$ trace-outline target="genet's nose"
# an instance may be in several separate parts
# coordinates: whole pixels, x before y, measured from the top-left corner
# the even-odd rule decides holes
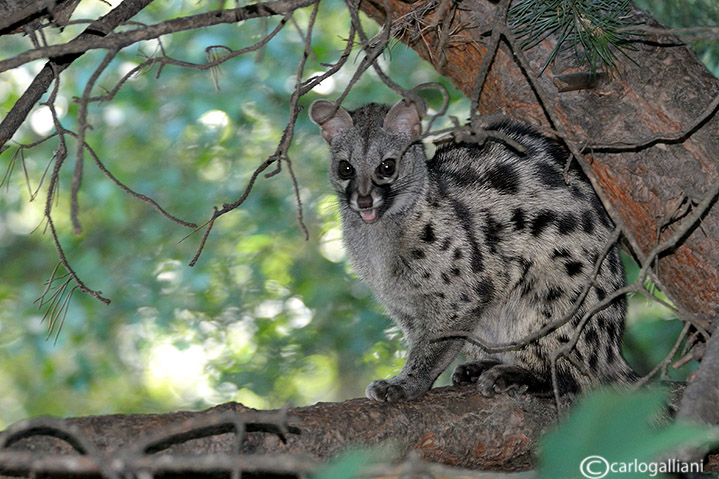
[[[357,200],[358,207],[363,209],[367,208],[371,208],[373,204],[373,200],[371,195],[364,196],[360,195],[358,195]]]

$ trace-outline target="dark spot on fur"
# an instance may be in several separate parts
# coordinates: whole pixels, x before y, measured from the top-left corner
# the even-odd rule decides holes
[[[606,351],[606,360],[607,364],[611,364],[615,362],[616,358],[614,349],[610,348],[609,347]]]
[[[425,271],[422,275],[422,278],[425,279],[429,279],[431,277],[431,273],[429,271]]]
[[[569,261],[565,263],[565,267],[567,274],[571,277],[576,275],[580,273],[583,269],[583,265],[581,262],[575,261]]]
[[[494,293],[494,285],[490,278],[484,278],[477,283],[474,288],[475,291],[479,297],[480,301],[484,303],[488,303],[492,300]]]
[[[446,251],[451,246],[451,242],[452,242],[450,238],[446,238],[443,242],[439,249],[442,251]]]
[[[457,260],[461,259],[463,255],[462,252],[463,251],[459,248],[458,248],[456,249],[455,249],[453,257]]]
[[[492,253],[496,253],[498,244],[502,241],[502,236],[501,234],[504,228],[504,225],[497,221],[489,214],[487,214],[486,221],[482,226],[482,229],[485,235],[485,242]]]
[[[549,210],[543,210],[536,216],[532,222],[531,229],[532,235],[536,237],[540,235],[544,229],[556,219],[556,214]]]
[[[460,300],[464,302],[470,302],[470,298],[467,294],[463,292],[460,296]]]
[[[465,232],[471,249],[471,268],[473,272],[478,273],[484,269],[482,253],[479,248],[477,241],[474,235],[473,220],[473,216],[468,207],[462,202],[458,200],[453,200],[452,203],[455,213]]]
[[[579,391],[579,386],[576,380],[570,372],[563,368],[557,368],[557,387],[561,393],[575,393]]]
[[[556,337],[559,342],[564,344],[569,342],[570,340],[568,336],[564,334],[562,334]]]
[[[603,206],[598,196],[595,194],[591,196],[590,201],[594,209],[597,214],[599,220],[606,228],[610,228],[612,226],[609,218],[605,211]]]
[[[511,165],[505,164],[498,164],[487,171],[484,175],[484,179],[488,182],[491,187],[504,194],[516,194],[519,189],[519,178],[517,172],[513,169]]]
[[[450,279],[448,275],[444,272],[442,272],[441,275],[441,277],[444,282],[444,283],[448,284],[450,283]]]
[[[581,220],[581,225],[584,232],[591,235],[594,231],[594,219],[593,215],[591,211],[587,210],[582,213]]]
[[[620,338],[621,334],[621,330],[620,325],[617,321],[609,320],[603,326],[609,338],[616,341]]]
[[[552,312],[547,310],[543,310],[542,313],[543,316],[548,319],[552,317]]]
[[[526,275],[533,264],[532,261],[522,257],[518,257],[517,260],[518,261],[522,268],[522,274],[521,272],[522,277],[526,276]]]
[[[606,297],[606,293],[604,289],[600,287],[596,286],[595,287],[595,293],[599,301],[601,301]]]
[[[587,326],[584,331],[585,339],[587,342],[595,346],[599,346],[599,337],[597,332],[593,327]]]
[[[424,251],[417,249],[415,249],[411,251],[412,257],[416,259],[421,259],[425,257],[425,255]]]
[[[522,231],[525,227],[525,218],[524,211],[520,208],[515,208],[512,215],[511,220],[513,224],[516,231]]]
[[[425,226],[420,237],[421,240],[428,243],[434,242],[436,238],[431,224],[429,223],[425,225]]]
[[[547,292],[546,296],[545,297],[546,301],[551,302],[556,300],[562,297],[564,295],[563,294],[562,290],[556,287],[550,287]]]
[[[598,362],[598,354],[596,350],[593,350],[591,355],[590,355],[588,363],[590,370],[596,370],[596,369]]]
[[[445,294],[442,292],[437,292],[439,293],[435,293],[437,297],[441,298],[439,299],[443,299],[445,298]]]
[[[564,213],[557,221],[558,232],[563,235],[567,235],[575,231],[578,225],[578,221],[576,217],[569,213]]]
[[[526,296],[533,292],[534,290],[534,282],[531,278],[530,280],[522,281],[518,284],[520,284],[522,288],[521,293],[522,296]]]
[[[471,268],[473,272],[478,273],[483,270],[483,261],[481,251],[477,248],[473,248],[471,258]]]
[[[609,255],[608,259],[610,271],[616,276],[621,270],[621,264],[618,253],[616,249],[613,249]]]
[[[450,271],[453,275],[458,276],[462,275],[460,269],[456,267],[452,267]]]
[[[560,172],[556,168],[549,164],[544,162],[538,162],[535,167],[538,177],[541,183],[548,187],[553,188],[561,187],[565,186],[565,183]]]
[[[555,248],[552,255],[552,259],[563,258],[571,258],[571,254],[568,250],[564,248],[558,249]]]

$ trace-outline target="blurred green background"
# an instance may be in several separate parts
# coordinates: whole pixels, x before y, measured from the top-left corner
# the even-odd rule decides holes
[[[39,183],[58,143],[54,139],[25,152],[21,163],[14,146],[0,156],[1,178],[15,157],[15,164],[0,193],[0,429],[22,418],[47,414],[65,416],[129,412],[165,412],[180,409],[197,409],[232,400],[254,407],[273,408],[290,401],[294,406],[361,396],[370,380],[393,375],[402,365],[404,352],[399,331],[385,318],[366,287],[354,277],[343,253],[335,200],[326,179],[327,147],[305,114],[300,115],[290,155],[300,188],[309,241],[298,227],[296,201],[286,166],[278,177],[260,178],[244,206],[218,219],[197,266],[187,267],[198,245],[200,234],[178,242],[191,231],[166,220],[145,204],[123,193],[86,157],[83,184],[79,198],[83,234],[74,236],[69,218],[69,196],[73,156],[64,168],[53,217],[70,263],[86,284],[113,300],[109,307],[77,291],[73,297],[62,330],[56,338],[35,304],[57,260],[50,236],[44,233],[42,218],[47,182]],[[290,24],[260,52],[232,59],[217,72],[218,92],[211,73],[166,66],[158,79],[154,69],[131,78],[111,102],[90,105],[87,140],[110,171],[134,190],[152,197],[170,213],[199,224],[210,218],[213,206],[236,200],[256,167],[274,151],[287,121],[296,68],[304,46],[296,27]],[[669,312],[642,298],[632,298],[625,355],[643,373],[665,357],[682,326]],[[280,20],[275,18],[162,37],[163,48],[170,57],[203,63],[206,46],[224,44],[236,49],[256,42]],[[326,69],[321,64],[337,61],[350,22],[342,1],[322,2],[304,78]],[[388,75],[406,88],[430,80],[443,82],[453,95],[450,113],[465,120],[470,103],[405,45],[395,44],[380,61]],[[63,74],[57,103],[64,127],[75,130],[77,105],[74,101],[105,52],[87,53]],[[641,7],[651,9],[663,23],[678,26],[719,23],[718,2],[642,2]],[[99,80],[95,95],[111,87],[145,57],[157,54],[158,42],[145,42],[122,51]],[[45,62],[39,61],[0,75],[0,115],[5,115]],[[368,71],[347,98],[350,107],[369,101],[394,103],[398,97]],[[136,18],[146,24],[198,12],[196,0],[155,2]],[[48,108],[38,104],[13,140],[18,143],[31,143],[53,130]],[[345,87],[362,55],[354,53],[346,67],[300,101],[306,107],[318,97],[335,98]],[[74,18],[94,18],[111,7],[98,0],[82,0]],[[30,40],[19,35],[0,38],[3,57],[30,47]],[[700,57],[717,74],[719,56],[715,44],[695,44]],[[298,26],[305,30],[310,12],[306,9],[294,15]],[[73,25],[53,39],[74,37],[83,27]],[[695,366],[691,364],[671,374],[680,380]],[[29,193],[40,186],[40,194],[31,202]],[[367,29],[376,33],[376,24],[365,19]],[[637,271],[628,259],[630,277]]]

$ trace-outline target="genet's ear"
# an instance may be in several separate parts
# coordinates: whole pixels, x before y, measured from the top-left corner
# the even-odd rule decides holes
[[[418,107],[414,102],[407,100],[400,100],[388,112],[384,120],[383,128],[393,131],[406,134],[410,136],[415,136],[421,134],[421,118],[427,107],[423,104]],[[422,101],[420,98],[418,101]]]
[[[348,112],[343,108],[327,100],[317,100],[310,106],[309,113],[310,119],[316,124],[320,126],[321,134],[324,139],[329,143],[340,133],[352,127],[353,122]]]

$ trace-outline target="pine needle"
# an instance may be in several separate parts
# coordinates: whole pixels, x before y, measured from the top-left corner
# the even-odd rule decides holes
[[[639,35],[630,28],[638,23],[628,21],[630,9],[630,0],[518,0],[509,10],[509,23],[516,36],[522,40],[522,49],[529,49],[537,45],[550,35],[557,34],[557,42],[542,68],[542,72],[552,63],[559,53],[571,48],[579,60],[580,64],[588,64],[592,74],[601,68],[610,72],[615,71],[617,54],[627,55],[626,51],[632,48],[629,41]]]

